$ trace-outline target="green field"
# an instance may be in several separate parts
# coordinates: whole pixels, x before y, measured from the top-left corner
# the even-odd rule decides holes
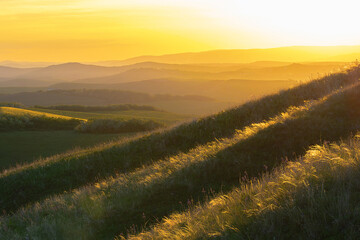
[[[192,118],[194,116],[188,115],[183,115],[162,111],[143,111],[135,110],[125,111],[93,112],[85,112],[67,111],[47,109],[35,108],[29,108],[32,110],[40,112],[56,114],[75,118],[92,119],[125,119],[123,120],[134,119],[151,120],[163,123],[169,125],[178,122],[184,121]]]
[[[17,165],[31,162],[41,157],[43,158],[68,151],[72,150],[75,148],[89,147],[101,143],[129,136],[132,134],[81,134],[74,131],[15,131],[11,132],[0,132],[0,171]]]
[[[0,218],[0,239],[195,239],[270,239],[337,239],[358,239],[360,235],[360,192],[359,188],[360,146],[358,133],[360,129],[360,66],[348,71],[328,76],[228,110],[167,129],[65,155],[59,155],[0,173],[0,212],[4,213]]]
[[[138,110],[120,111],[98,112],[83,112],[65,111],[36,108],[27,109],[7,107],[0,107],[0,114],[4,119],[0,125],[3,129],[0,132],[0,162],[0,171],[20,164],[29,163],[41,157],[45,158],[49,156],[71,150],[75,148],[89,147],[100,143],[130,135],[132,134],[115,134],[111,133],[105,134],[90,134],[79,133],[72,130],[82,121],[86,121],[89,119],[115,119],[128,120],[133,119],[150,120],[168,125],[187,120],[190,116],[181,115],[160,111],[148,111]]]

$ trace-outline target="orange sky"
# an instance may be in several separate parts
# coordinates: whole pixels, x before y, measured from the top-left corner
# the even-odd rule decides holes
[[[247,1],[231,0],[214,0],[210,1],[200,0],[170,0],[166,1],[152,0],[132,0],[126,1],[99,0],[0,0],[0,60],[33,61],[91,61],[117,59],[149,54],[159,54],[216,49],[243,48],[260,48],[295,45],[360,45],[360,28],[356,27],[360,5],[357,1],[330,1],[296,0],[292,1],[278,0],[274,1],[258,0]]]

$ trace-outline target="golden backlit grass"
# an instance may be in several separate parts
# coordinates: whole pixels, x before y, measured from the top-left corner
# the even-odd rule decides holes
[[[149,231],[132,236],[128,239],[207,239],[211,238],[222,239],[267,239],[271,238],[278,239],[294,238],[299,239],[322,239],[327,238],[358,239],[360,235],[358,227],[360,214],[360,194],[359,190],[360,168],[360,144],[359,135],[350,141],[312,147],[305,156],[294,162],[288,162],[282,167],[277,168],[274,172],[263,175],[260,179],[253,179],[244,183],[238,188],[227,194],[216,197],[202,206],[198,206],[186,212],[173,214],[154,227]]]

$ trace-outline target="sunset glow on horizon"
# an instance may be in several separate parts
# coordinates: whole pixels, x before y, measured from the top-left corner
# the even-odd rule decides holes
[[[359,2],[347,0],[343,1],[292,1],[278,0],[274,1],[198,0],[172,0],[168,1],[148,0],[117,1],[113,0],[2,0],[0,4],[0,35],[0,60],[29,61],[95,61],[127,58],[142,55],[152,55],[217,49],[265,48],[272,47],[302,45],[322,46],[337,45],[360,45],[360,29],[353,26],[358,20]]]

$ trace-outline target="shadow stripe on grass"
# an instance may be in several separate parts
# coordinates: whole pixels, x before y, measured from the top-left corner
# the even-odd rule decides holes
[[[360,195],[359,191],[360,167],[360,139],[353,139],[346,144],[343,143],[311,147],[304,157],[294,162],[289,162],[282,167],[269,174],[265,174],[257,180],[247,183],[225,195],[221,195],[202,205],[185,212],[172,215],[146,232],[130,236],[129,239],[145,240],[152,239],[187,239],[191,240],[200,239],[269,239],[269,236],[276,239],[358,239],[360,235],[359,228],[359,210]],[[120,235],[117,239],[123,239]]]

